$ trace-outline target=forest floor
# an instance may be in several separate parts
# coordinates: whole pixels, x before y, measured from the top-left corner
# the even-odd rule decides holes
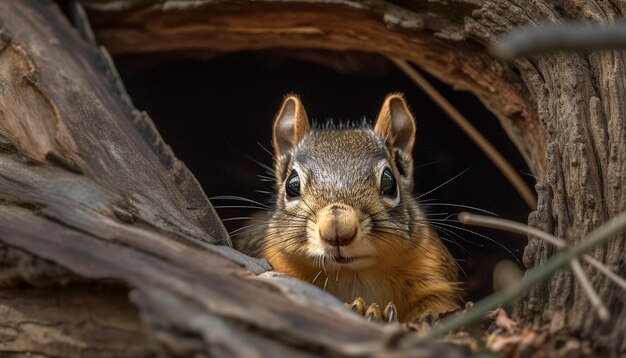
[[[511,358],[526,357],[540,358],[555,357],[583,358],[596,356],[589,341],[579,339],[564,332],[551,333],[548,326],[533,328],[520,323],[510,318],[504,309],[498,308],[488,314],[478,326],[459,331],[445,337],[441,340],[466,348],[471,355],[513,357]],[[425,334],[430,328],[433,322],[422,321],[424,322],[404,324],[405,329],[414,331],[419,335]],[[461,315],[473,305],[469,303],[464,309],[458,309],[444,314],[441,319],[452,315]]]

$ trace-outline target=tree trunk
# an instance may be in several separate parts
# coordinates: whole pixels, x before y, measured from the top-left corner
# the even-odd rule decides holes
[[[19,278],[35,284],[102,279],[109,285],[129,286],[148,335],[138,340],[137,321],[102,337],[80,336],[82,347],[102,347],[101,342],[143,342],[135,351],[139,355],[152,350],[177,354],[268,355],[312,352],[342,355],[355,355],[396,349],[380,327],[364,323],[332,304],[316,304],[324,295],[310,291],[293,296],[286,287],[302,292],[303,288],[275,279],[260,279],[248,272],[263,272],[264,265],[215,244],[228,244],[228,237],[194,178],[163,143],[147,115],[135,110],[103,54],[70,27],[52,2],[15,0],[0,2],[0,98],[0,236],[8,256],[16,258],[3,267],[4,304],[14,308],[15,283]],[[411,60],[446,83],[473,92],[494,112],[538,178],[539,207],[529,216],[531,225],[574,241],[626,207],[626,136],[624,88],[626,77],[623,52],[610,50],[589,54],[567,52],[518,59],[508,65],[487,54],[485,46],[502,34],[524,24],[582,18],[606,24],[625,14],[625,5],[604,1],[545,1],[465,0],[420,2],[398,1],[234,1],[84,0],[99,42],[113,52],[235,51],[242,49],[289,47],[368,51]],[[572,274],[565,270],[518,302],[516,313],[521,320],[592,339],[599,352],[626,354],[626,308],[622,303],[623,293],[596,272],[589,270],[592,282],[612,311],[612,321],[600,325]],[[624,234],[594,251],[593,255],[624,276]],[[540,241],[531,240],[523,258],[528,268],[536,268],[554,252]],[[21,329],[20,316],[13,315],[5,332]],[[21,352],[23,344],[1,345],[5,351]],[[70,353],[79,339],[71,335],[73,342],[59,343]],[[61,333],[64,325],[82,322],[78,312],[75,320],[59,323]],[[41,343],[41,354],[56,354]],[[112,307],[112,318],[125,309]],[[47,289],[41,289],[41,303],[45,302]],[[56,318],[36,316],[44,323]],[[50,336],[28,334],[43,341]]]
[[[392,339],[405,333],[389,334],[379,325],[363,322],[334,298],[293,279],[262,273],[268,269],[267,262],[251,259],[229,248],[227,234],[193,176],[162,141],[148,116],[133,107],[108,61],[108,55],[89,43],[89,30],[83,26],[83,37],[71,26],[54,2],[35,0],[0,1],[0,229],[2,264],[0,274],[0,304],[3,308],[0,349],[3,355],[72,356],[149,356],[158,353],[177,356],[308,356],[315,352],[341,356],[365,355],[399,351]],[[442,345],[402,348],[429,356],[440,351],[459,356],[458,349]],[[73,6],[73,12],[77,26],[81,27],[80,8]]]
[[[574,241],[626,208],[626,137],[624,89],[626,80],[624,52],[607,50],[593,53],[564,52],[518,59],[509,65],[491,58],[485,50],[485,46],[503,34],[527,23],[552,23],[572,18],[579,18],[601,23],[611,23],[625,13],[624,4],[604,1],[562,1],[557,4],[546,1],[454,1],[404,2],[301,1],[239,2],[235,4],[207,1],[166,5],[166,12],[158,2],[126,3],[124,10],[117,1],[96,2],[87,0],[99,40],[114,52],[186,51],[193,48],[215,51],[232,51],[251,48],[292,47],[369,51],[411,60],[443,81],[474,93],[495,113],[538,177],[539,206],[529,219],[531,225]],[[599,273],[589,270],[594,285],[612,310],[612,321],[604,325],[598,322],[583,292],[568,271],[562,271],[549,283],[535,289],[517,305],[516,316],[537,325],[548,323],[553,331],[563,330],[592,339],[599,348],[622,354],[626,352],[626,308],[623,304],[623,293]],[[626,272],[624,262],[624,234],[594,251],[593,256],[605,262],[623,276]],[[538,240],[530,240],[524,256],[526,267],[536,268],[555,251]]]

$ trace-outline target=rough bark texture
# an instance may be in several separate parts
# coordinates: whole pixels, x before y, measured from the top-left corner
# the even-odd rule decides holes
[[[349,312],[336,299],[297,280],[265,273],[268,263],[246,257],[227,246],[228,238],[212,207],[192,175],[163,142],[148,116],[134,109],[104,52],[93,45],[78,8],[72,8],[78,30],[72,27],[54,2],[37,0],[0,1],[0,191],[0,301],[2,324],[0,328],[0,351],[2,355],[65,356],[149,356],[159,353],[174,356],[308,356],[315,352],[339,356],[365,356],[398,352],[394,338],[405,333],[384,332],[383,326],[369,323]],[[402,348],[422,356],[445,355],[461,356],[457,349],[444,345]]]
[[[80,356],[98,357],[143,356],[154,355],[154,349],[150,346],[143,328],[140,322],[137,308],[128,302],[128,289],[117,286],[90,284],[73,284],[64,288],[54,287],[45,288],[21,287],[0,290],[0,309],[2,313],[2,323],[0,327],[0,344],[3,357],[20,356],[28,355],[32,357],[49,356],[63,357]]]
[[[593,53],[564,52],[521,59],[505,64],[490,57],[484,47],[502,34],[524,24],[545,22],[552,23],[574,18],[605,24],[623,16],[626,7],[623,3],[607,1],[585,1],[465,0],[420,2],[404,1],[210,1],[143,1],[85,0],[95,25],[98,39],[114,52],[194,51],[205,50],[228,52],[243,49],[280,47],[370,51],[410,59],[445,82],[474,93],[495,113],[538,177],[539,208],[528,219],[532,225],[574,241],[617,213],[626,210],[626,137],[624,88],[626,80],[624,52],[607,50]],[[582,291],[567,271],[560,272],[551,282],[534,290],[517,304],[517,316],[540,325],[548,322],[552,330],[564,330],[593,340],[599,349],[606,349],[613,354],[626,353],[626,308],[623,303],[623,293],[596,272],[589,270],[594,285],[614,313],[611,322],[603,325],[598,322]],[[622,275],[626,273],[624,262],[624,234],[592,253]],[[538,267],[554,250],[538,241],[531,240],[523,258],[528,268]]]
[[[13,258],[2,267],[2,303],[16,308],[15,294],[27,295],[10,286],[23,279],[37,285],[88,279],[106,279],[132,287],[132,301],[138,307],[149,346],[138,345],[136,355],[164,352],[174,355],[261,355],[321,353],[340,355],[355,355],[395,349],[381,327],[365,323],[341,309],[324,296],[274,278],[260,279],[249,272],[262,272],[264,265],[240,256],[228,248],[209,245],[228,243],[226,234],[194,178],[163,143],[147,115],[135,110],[102,53],[72,28],[51,1],[0,1],[0,239],[5,245],[3,255]],[[626,207],[626,126],[624,120],[624,52],[608,51],[590,54],[562,53],[533,57],[506,64],[489,57],[484,45],[522,24],[581,17],[605,24],[624,14],[624,5],[605,1],[460,0],[419,2],[407,1],[229,1],[84,0],[100,42],[114,52],[203,51],[229,52],[241,49],[285,47],[363,50],[410,59],[445,82],[473,92],[496,114],[538,178],[539,207],[529,221],[541,229],[575,240]],[[538,287],[518,303],[517,317],[593,339],[598,349],[626,354],[626,310],[622,292],[591,270],[592,281],[613,312],[612,322],[600,326],[572,275],[564,271],[543,287]],[[73,321],[25,328],[17,313],[6,313],[5,337],[16,337],[12,346],[0,339],[0,350],[20,353],[21,328],[45,333],[27,335],[37,347],[45,347],[52,329],[96,348],[109,344],[117,350],[130,340],[145,342],[135,317],[128,317],[128,330],[116,329],[109,335],[95,337],[70,329]],[[594,252],[594,256],[624,275],[624,235]],[[539,266],[553,250],[532,240],[524,255],[528,268]],[[55,322],[54,313],[34,312],[38,322]],[[42,298],[27,296],[33,302],[49,300],[42,289]],[[79,355],[68,342],[63,352]],[[37,354],[58,354],[49,347]],[[426,356],[436,350],[432,348],[419,351]],[[77,292],[65,291],[70,298]]]

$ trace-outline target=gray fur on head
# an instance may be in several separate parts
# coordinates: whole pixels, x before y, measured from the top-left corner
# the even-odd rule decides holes
[[[298,97],[293,95],[287,96],[274,123],[275,163],[277,192],[275,216],[286,218],[290,216],[304,217],[314,215],[316,211],[333,202],[340,202],[354,207],[364,218],[374,214],[379,218],[393,222],[406,235],[411,232],[410,217],[421,214],[411,194],[413,187],[413,164],[411,152],[416,125],[401,94],[392,94],[386,98],[373,128],[364,121],[337,125],[331,121],[310,126],[303,106]],[[384,197],[380,192],[381,171],[389,167],[397,181],[398,193],[395,199]],[[294,204],[286,198],[286,180],[295,172],[299,177],[301,190],[298,203]]]

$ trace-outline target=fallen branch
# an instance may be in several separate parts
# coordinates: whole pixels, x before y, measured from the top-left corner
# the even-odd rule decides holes
[[[576,22],[538,26],[527,26],[516,30],[506,35],[499,41],[491,46],[491,52],[503,59],[508,60],[518,57],[546,53],[559,50],[604,50],[613,48],[620,49],[626,48],[626,22],[622,22],[606,25],[591,24],[587,22]]]

